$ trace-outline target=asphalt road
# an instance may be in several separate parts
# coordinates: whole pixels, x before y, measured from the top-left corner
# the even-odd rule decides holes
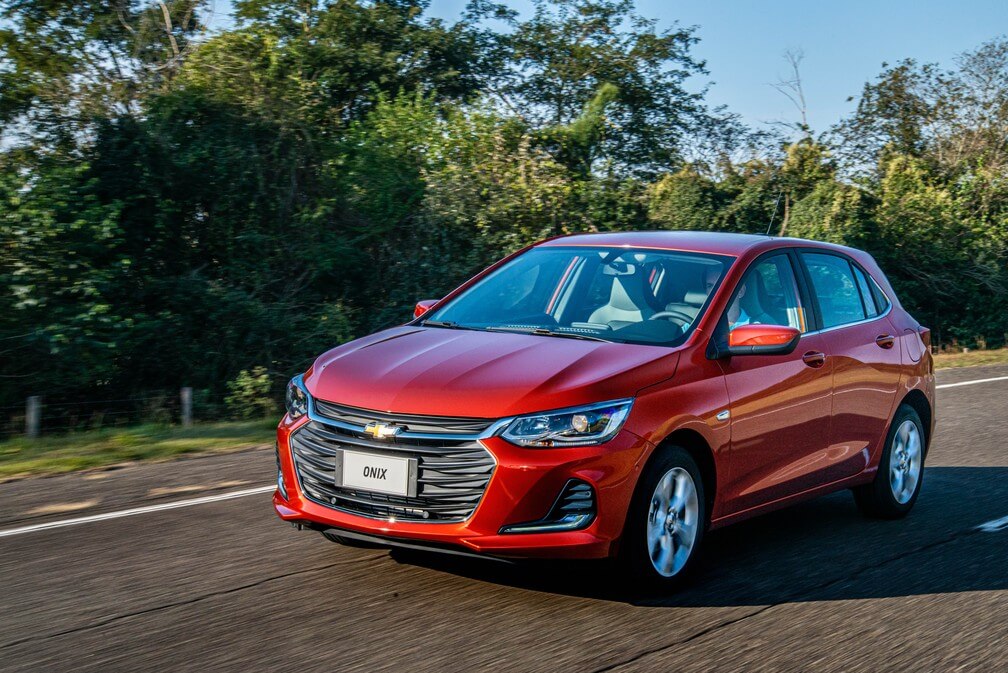
[[[1008,379],[938,390],[939,425],[917,507],[906,521],[884,522],[862,519],[848,493],[839,493],[710,534],[706,565],[689,589],[671,596],[632,599],[621,594],[603,566],[549,564],[517,567],[425,555],[343,548],[277,521],[265,493],[185,507],[4,536],[3,531],[94,514],[234,492],[268,483],[274,469],[271,449],[69,476],[26,480],[0,485],[0,670],[201,671],[579,671],[882,671],[1008,671],[1008,527],[987,531],[978,526],[1008,516]],[[1008,366],[940,371],[939,384],[1008,375]]]

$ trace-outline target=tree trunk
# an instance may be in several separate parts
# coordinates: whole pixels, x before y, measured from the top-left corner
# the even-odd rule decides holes
[[[785,194],[784,201],[784,213],[778,235],[780,237],[784,237],[788,226],[790,211],[790,196]]]

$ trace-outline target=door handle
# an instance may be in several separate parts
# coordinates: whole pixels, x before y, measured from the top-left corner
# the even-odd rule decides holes
[[[877,337],[875,341],[877,345],[881,348],[886,349],[890,349],[894,346],[895,338],[893,335],[885,334]]]
[[[825,364],[826,358],[826,353],[815,351],[809,351],[803,355],[802,360],[807,365],[814,368],[820,368]]]

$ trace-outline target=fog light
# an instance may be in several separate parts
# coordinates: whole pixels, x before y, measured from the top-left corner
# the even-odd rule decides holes
[[[508,525],[500,529],[500,534],[515,533],[534,533],[572,531],[586,528],[594,520],[596,513],[595,493],[591,485],[581,480],[572,479],[567,482],[547,516],[538,521]]]
[[[275,451],[276,465],[278,474],[277,479],[277,489],[283,499],[288,501],[288,495],[284,480],[283,472],[281,466],[278,443],[275,443]]]

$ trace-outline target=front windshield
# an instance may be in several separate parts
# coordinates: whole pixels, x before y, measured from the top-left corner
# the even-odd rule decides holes
[[[545,246],[534,248],[502,266],[438,310],[425,316],[421,324],[438,327],[521,332],[563,337],[670,346],[681,344],[697,323],[713,290],[718,286],[733,258],[722,256],[673,251],[625,248]]]

